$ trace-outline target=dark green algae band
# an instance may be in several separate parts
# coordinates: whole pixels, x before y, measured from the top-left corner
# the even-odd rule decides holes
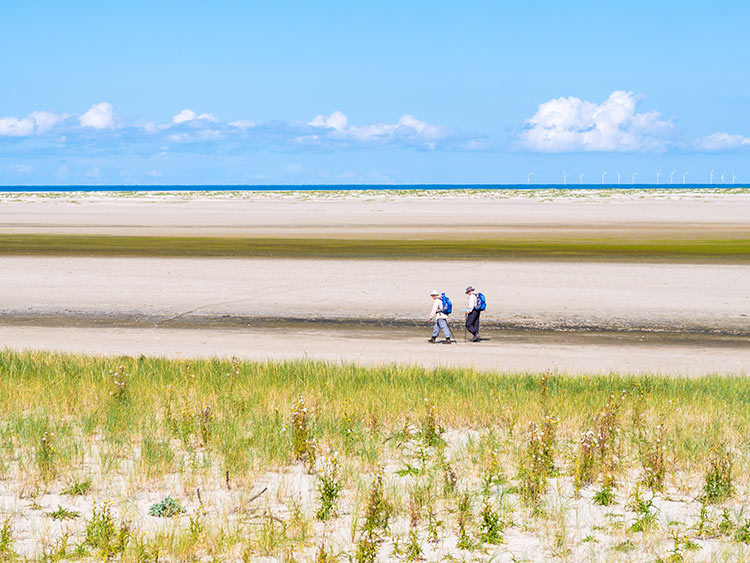
[[[119,256],[142,257],[250,257],[355,259],[359,258],[435,260],[439,259],[621,261],[716,263],[750,264],[750,238],[621,239],[617,238],[495,238],[443,240],[297,238],[258,238],[143,236],[14,234],[0,236],[0,256]]]

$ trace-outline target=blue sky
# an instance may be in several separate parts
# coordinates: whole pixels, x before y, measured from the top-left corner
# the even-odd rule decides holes
[[[525,183],[531,170],[534,183],[561,182],[564,169],[576,183],[583,172],[585,182],[615,181],[618,170],[625,184],[638,172],[637,182],[667,182],[674,169],[674,181],[708,182],[712,168],[715,181],[750,180],[750,40],[746,31],[750,16],[750,4],[743,2],[688,3],[684,2],[393,2],[98,2],[68,1],[3,2],[0,14],[0,184],[403,183]]]

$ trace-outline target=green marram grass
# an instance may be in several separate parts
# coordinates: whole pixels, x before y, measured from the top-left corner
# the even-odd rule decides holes
[[[299,395],[304,396],[314,412],[317,438],[342,443],[350,426],[373,426],[392,431],[422,416],[426,400],[434,403],[442,424],[452,428],[521,427],[538,418],[542,393],[539,374],[478,372],[473,370],[403,366],[364,367],[303,361],[254,363],[215,359],[183,361],[142,357],[107,358],[45,353],[0,351],[0,416],[3,447],[26,444],[40,450],[39,442],[45,432],[52,433],[57,447],[53,455],[59,458],[68,454],[58,446],[67,440],[74,449],[77,435],[92,436],[101,431],[112,444],[123,445],[138,439],[152,460],[169,462],[167,435],[185,440],[199,431],[201,409],[210,404],[213,414],[211,440],[231,458],[241,456],[262,463],[286,463],[292,460],[291,437],[281,432]],[[553,377],[546,391],[547,408],[560,419],[561,428],[574,434],[585,429],[588,421],[598,414],[610,396],[643,394],[642,410],[649,423],[666,423],[676,460],[699,463],[708,453],[709,447],[725,439],[747,448],[750,434],[750,382],[743,376],[668,377],[664,376],[621,376],[614,373],[607,375]],[[115,383],[124,371],[128,376],[127,396],[121,400],[122,387]]]
[[[551,236],[521,236],[428,240],[404,239],[271,238],[160,236],[65,235],[61,234],[0,234],[0,256],[128,256],[159,257],[275,257],[279,258],[388,259],[432,260],[436,258],[471,260],[556,260],[677,262],[682,263],[750,263],[750,238],[741,235],[722,237],[700,235],[682,238],[656,237],[565,236],[558,234]]]
[[[308,561],[332,548],[318,532],[344,525],[351,539],[350,548],[337,547],[334,560],[356,559],[362,545],[369,555],[434,553],[430,537],[452,536],[469,560],[481,560],[511,529],[555,538],[545,554],[565,554],[586,545],[565,522],[564,514],[582,502],[621,515],[627,525],[583,528],[578,535],[614,545],[627,541],[659,558],[667,553],[671,531],[688,541],[720,536],[735,556],[746,548],[740,540],[750,489],[750,384],[745,376],[680,377],[476,372],[472,370],[402,366],[365,367],[306,361],[256,363],[232,359],[180,360],[140,357],[99,357],[5,350],[0,353],[0,483],[27,499],[52,491],[76,496],[79,532],[55,543],[59,560],[122,553],[124,560],[185,559],[216,557],[251,560],[259,555]],[[146,535],[137,527],[147,521],[125,499],[110,510],[111,483],[124,483],[127,497],[154,492],[146,507],[169,495],[187,511],[174,517],[174,526]],[[304,507],[275,493],[257,493],[258,479],[269,475],[285,476],[294,467],[314,478],[315,506]],[[682,497],[702,515],[700,527],[691,520],[668,526],[650,502]],[[366,527],[376,491],[392,522],[373,533]],[[216,514],[215,493],[238,495],[225,513]],[[641,500],[649,507],[649,527],[632,527],[644,515],[632,508]],[[611,494],[606,508],[596,506],[594,494],[606,486]],[[5,530],[8,553],[13,550],[13,526]],[[335,480],[335,494],[323,495],[327,478]]]

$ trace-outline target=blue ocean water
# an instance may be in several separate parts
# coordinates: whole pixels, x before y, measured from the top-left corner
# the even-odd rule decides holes
[[[34,186],[0,186],[0,192],[67,192],[71,191],[84,192],[138,192],[155,191],[159,192],[208,191],[331,191],[412,190],[540,190],[544,189],[569,190],[590,190],[615,189],[619,190],[640,189],[666,190],[671,189],[716,189],[747,188],[748,184],[692,184],[519,184],[408,184],[306,185],[94,185]]]

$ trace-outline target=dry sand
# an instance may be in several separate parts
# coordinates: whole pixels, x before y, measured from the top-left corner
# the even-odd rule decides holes
[[[39,195],[0,194],[0,233],[32,233],[210,235],[290,237],[298,236],[399,237],[506,235],[519,232],[573,230],[580,233],[603,230],[616,234],[639,232],[646,234],[699,231],[713,233],[750,233],[750,190],[715,191],[691,190],[673,192],[598,190],[569,191],[564,194],[557,190],[521,191],[459,192],[442,191],[403,195],[387,192],[285,192],[275,193],[241,192],[208,194],[197,192],[166,194],[145,193],[121,194],[86,193]]]

